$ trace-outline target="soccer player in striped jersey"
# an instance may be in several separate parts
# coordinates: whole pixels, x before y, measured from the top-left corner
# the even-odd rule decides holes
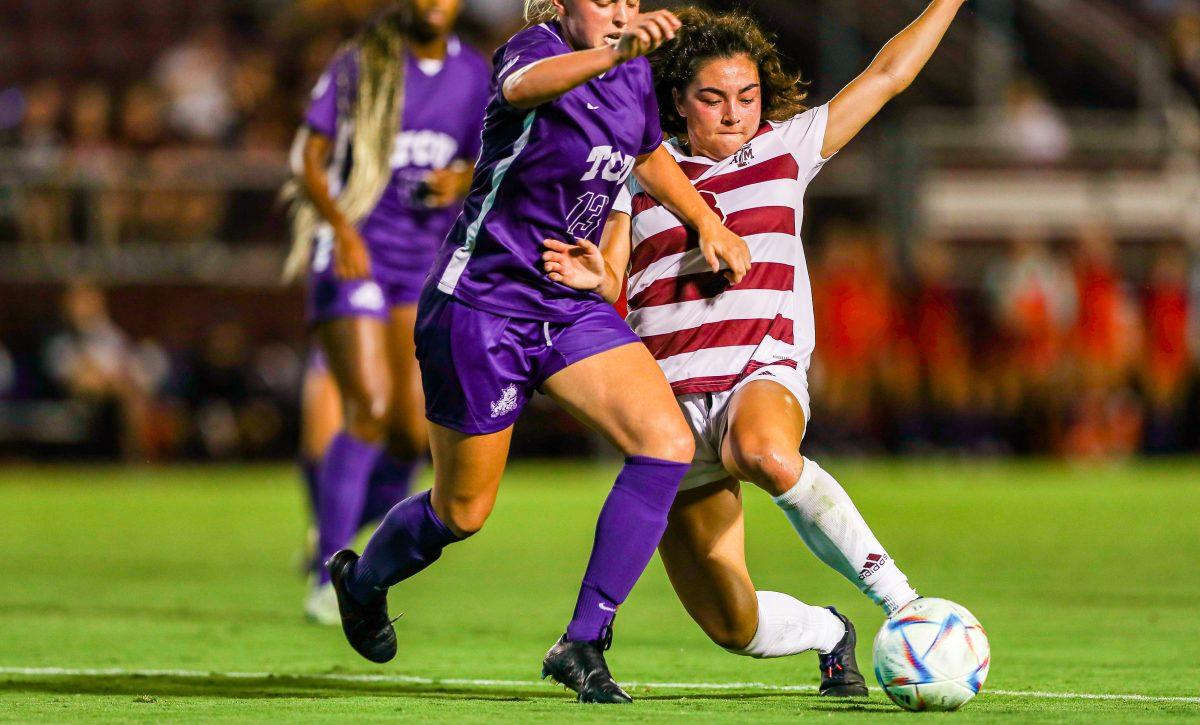
[[[479,148],[490,75],[486,60],[452,33],[462,0],[404,0],[367,28],[336,55],[316,85],[297,144],[293,251],[288,264],[290,277],[308,271],[308,320],[341,396],[344,424],[327,448],[319,468],[316,505],[320,562],[351,543],[364,521],[364,512],[385,497],[394,505],[407,495],[410,481],[427,448],[419,374],[412,343],[417,299],[438,248],[459,214]],[[304,605],[307,617],[333,625],[341,621],[326,568],[317,566],[315,585]]]
[[[551,236],[599,239],[614,197],[631,174],[697,232],[697,243],[714,273],[725,263],[730,281],[739,282],[750,268],[746,243],[727,229],[692,186],[664,144],[655,92],[646,55],[672,39],[680,25],[670,11],[640,13],[638,0],[526,0],[528,26],[497,51],[481,156],[463,213],[440,250],[419,302],[416,337],[435,472],[433,490],[409,497],[391,510],[360,556],[349,550],[337,553],[329,563],[348,641],[365,658],[383,663],[397,654],[396,634],[387,616],[387,590],[432,565],[446,548],[479,531],[493,508],[516,420],[535,390],[542,390],[573,415],[607,437],[627,457],[599,516],[591,555],[566,633],[543,658],[543,673],[576,691],[582,702],[624,703],[631,700],[613,679],[603,654],[611,642],[613,617],[651,559],[667,524],[667,515],[694,452],[693,441],[663,373],[621,317],[599,294],[571,289],[545,278],[541,264],[542,240]]]
[[[775,658],[816,648],[820,655],[823,695],[858,696],[868,692],[854,657],[855,634],[851,623],[834,609],[809,606],[784,593],[756,592],[745,563],[740,481],[749,481],[771,494],[809,549],[892,615],[918,597],[835,478],[799,452],[810,417],[806,374],[815,343],[811,292],[800,235],[805,189],[824,164],[915,78],[936,49],[963,0],[934,0],[917,20],[887,44],[867,70],[825,105],[805,110],[801,80],[784,72],[774,47],[749,17],[686,9],[679,14],[684,26],[677,41],[651,60],[669,149],[710,206],[750,245],[753,269],[736,285],[707,270],[692,235],[652,193],[633,179],[609,220],[601,249],[583,239],[573,246],[549,239],[543,263],[551,280],[617,300],[627,272],[628,320],[665,372],[696,438],[696,456],[675,501],[660,552],[669,576],[687,611],[716,643],[737,654]]]

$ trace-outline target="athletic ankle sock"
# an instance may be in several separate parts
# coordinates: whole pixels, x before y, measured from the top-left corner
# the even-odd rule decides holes
[[[438,559],[446,546],[461,540],[438,517],[431,504],[431,491],[424,491],[402,501],[390,510],[367,544],[348,581],[348,589],[354,597],[364,602],[378,597],[390,587],[418,573]]]
[[[600,639],[612,621],[619,605],[624,602],[651,559],[666,527],[668,513],[689,464],[638,456],[628,458],[603,507],[598,520],[593,548],[567,634],[568,639],[576,641],[594,641]]]
[[[381,520],[396,504],[408,497],[419,463],[413,460],[398,461],[385,451],[378,458],[370,478],[365,501],[359,523],[360,528]]]
[[[917,593],[909,585],[906,577],[876,538],[847,494],[834,478],[811,460],[805,459],[802,473],[794,488],[773,499],[783,511],[804,542],[820,560],[844,576],[890,615],[918,597]]]
[[[828,609],[805,604],[787,594],[758,590],[758,627],[752,640],[743,650],[728,649],[731,653],[757,658],[772,658],[788,656],[814,649],[823,654],[830,652],[843,638],[846,632],[844,623]]]
[[[319,531],[319,556],[322,563],[335,553],[351,544],[358,530],[367,491],[369,477],[382,450],[379,446],[359,440],[345,431],[335,437],[327,452],[321,468],[319,485],[317,515]],[[322,566],[319,571],[319,584],[328,583],[329,572]]]

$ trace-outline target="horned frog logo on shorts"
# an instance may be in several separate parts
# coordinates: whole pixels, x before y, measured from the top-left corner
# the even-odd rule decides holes
[[[492,418],[498,418],[511,413],[517,408],[519,391],[515,384],[511,384],[502,391],[500,399],[490,404]]]

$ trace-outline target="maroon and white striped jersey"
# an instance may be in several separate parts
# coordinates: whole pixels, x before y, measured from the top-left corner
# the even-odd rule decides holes
[[[732,156],[720,162],[685,155],[675,142],[665,144],[709,204],[721,215],[727,227],[744,238],[749,246],[753,267],[740,284],[731,287],[722,275],[711,273],[699,249],[697,235],[630,178],[613,210],[632,215],[632,248],[628,282],[629,324],[645,343],[666,374],[676,395],[728,391],[746,376],[767,365],[783,365],[807,371],[815,343],[811,289],[800,235],[805,189],[827,160],[821,154],[829,110],[823,105],[781,123],[766,122],[752,140]]]

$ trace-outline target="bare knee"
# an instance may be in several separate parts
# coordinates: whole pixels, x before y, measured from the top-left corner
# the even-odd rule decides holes
[[[645,456],[662,460],[683,463],[692,463],[695,451],[695,443],[693,435],[680,414],[654,422],[639,431],[623,452],[627,455]]]
[[[479,532],[487,521],[493,507],[493,501],[482,498],[451,498],[445,501],[440,501],[435,496],[434,508],[440,519],[453,533],[461,538],[466,538]]]
[[[356,394],[346,396],[345,409],[345,429],[352,435],[358,439],[373,443],[379,443],[384,441],[388,433],[387,411],[388,401],[386,395],[361,392]]]
[[[735,613],[715,612],[703,621],[698,620],[698,624],[714,644],[725,649],[736,651],[745,650],[751,643],[757,630],[757,615],[747,616],[743,613],[741,617]]]
[[[774,496],[780,495],[791,489],[797,483],[803,468],[803,459],[798,450],[792,450],[776,441],[772,440],[770,436],[757,433],[744,433],[730,437],[728,455],[734,471],[739,478],[753,483]]]

